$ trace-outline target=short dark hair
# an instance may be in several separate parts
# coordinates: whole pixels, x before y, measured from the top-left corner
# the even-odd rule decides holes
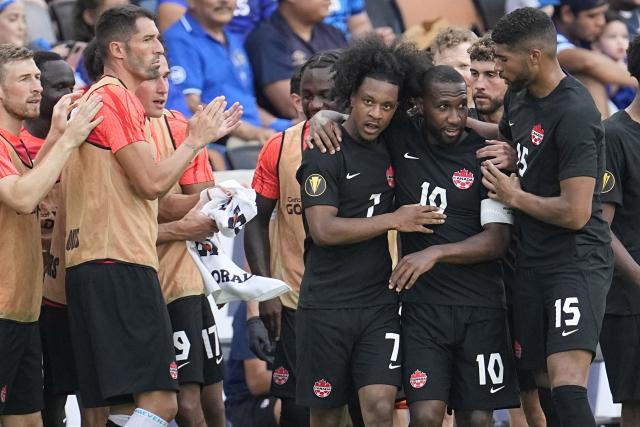
[[[99,18],[96,24],[95,32],[96,54],[103,63],[107,55],[108,44],[114,41],[127,43],[137,31],[136,23],[139,18],[147,18],[153,20],[155,16],[146,9],[135,5],[128,4],[111,8],[105,11]]]
[[[295,94],[300,95],[301,90],[300,83],[301,85],[302,71],[302,66],[296,67],[296,68],[290,80],[290,94]]]
[[[495,49],[494,51],[495,44],[491,38],[490,32],[489,32],[472,44],[468,51],[471,61],[491,62],[495,62]]]
[[[318,52],[313,55],[302,65],[300,70],[301,76],[309,69],[313,69],[332,68],[340,58],[342,51],[341,49],[332,49],[334,50],[329,50]]]
[[[34,55],[32,51],[24,47],[22,47],[12,44],[0,44],[0,82],[4,81],[5,76],[4,70],[4,66],[10,63],[25,60],[32,59]]]
[[[97,81],[103,73],[104,65],[103,59],[100,56],[96,54],[97,47],[96,40],[92,39],[87,45],[84,50],[83,53],[84,64],[85,70],[91,81],[86,83],[91,83]]]
[[[36,65],[40,71],[43,71],[44,66],[49,62],[54,61],[64,61],[64,59],[58,54],[54,52],[48,51],[38,51],[34,53],[33,58]]]
[[[422,83],[423,93],[431,93],[432,85],[444,83],[466,84],[463,76],[452,67],[445,65],[439,65],[431,68],[424,73],[423,72]]]
[[[538,9],[529,7],[517,9],[516,10],[502,17],[496,24],[491,34],[492,40],[497,44],[507,45],[512,49],[524,49],[537,48],[550,56],[555,56],[557,44],[557,34],[552,20],[542,11]]]
[[[374,35],[356,40],[349,48],[344,50],[334,66],[335,73],[334,82],[334,96],[342,107],[348,107],[350,96],[358,90],[365,78],[369,77],[398,85],[399,89],[399,100],[402,108],[406,107],[417,88],[415,76],[423,70],[429,67],[426,59],[413,44],[397,42],[387,45]]]
[[[629,46],[627,52],[627,67],[630,74],[635,78],[640,81],[640,36],[636,36],[632,41]]]
[[[91,40],[95,33],[95,27],[87,23],[84,18],[84,12],[89,11],[94,12],[103,5],[104,0],[76,0],[74,5],[73,14],[73,31],[75,40],[87,42]]]

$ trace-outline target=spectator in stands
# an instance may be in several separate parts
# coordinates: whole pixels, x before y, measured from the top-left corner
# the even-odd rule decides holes
[[[259,359],[251,351],[249,347],[249,340],[246,327],[247,319],[247,303],[241,302],[234,315],[233,326],[233,335],[230,355],[227,361],[224,389],[226,397],[226,415],[233,427],[275,427],[279,425],[280,409],[280,400],[268,396],[271,384],[272,371],[267,368],[267,363]],[[253,305],[251,311],[256,311],[249,316],[259,320],[257,312],[258,308],[256,302],[249,302]]]
[[[618,13],[609,10],[605,16],[607,22],[601,34],[592,45],[593,49],[607,56],[617,63],[623,69],[627,70],[627,49],[629,46],[629,32],[624,21]],[[607,85],[607,93],[613,106],[610,106],[612,111],[623,109],[629,106],[635,96],[636,89],[628,86]]]
[[[277,0],[237,0],[236,10],[234,12],[234,17],[228,26],[228,30],[240,35],[244,38],[248,35],[261,20],[265,19],[273,13],[277,7]],[[159,0],[157,4],[156,13],[156,19],[158,27],[162,33],[164,31],[184,15],[188,8],[187,0]]]
[[[286,119],[279,119],[259,110],[253,90],[253,77],[250,65],[240,37],[226,30],[226,26],[232,21],[236,0],[191,0],[189,11],[164,33],[165,42],[171,69],[171,80],[173,84],[169,107],[190,115],[203,103],[208,103],[217,96],[222,95],[231,103],[239,102],[245,108],[241,126],[233,133],[227,145],[240,145],[242,140],[263,143],[277,131],[281,131],[291,126],[293,121]],[[184,103],[175,102],[176,97],[184,97]]]
[[[472,82],[470,69],[471,61],[468,51],[472,45],[478,38],[473,32],[467,29],[459,27],[448,27],[441,30],[430,44],[429,49],[433,56],[434,65],[447,65],[452,67],[464,77],[468,90],[468,104],[469,108],[473,108],[473,97],[471,92]],[[476,112],[470,111],[469,117],[476,118]]]
[[[24,46],[26,42],[26,31],[27,29],[24,8],[23,4],[18,0],[0,0],[0,43],[10,43],[19,46]]]
[[[374,31],[387,43],[390,43],[396,38],[392,28],[388,27],[381,27],[374,29],[370,19],[365,8],[365,0],[331,0],[330,15],[324,19],[324,23],[335,26],[341,30],[347,38],[362,36]]]
[[[273,115],[290,118],[296,117],[297,113],[290,101],[290,80],[296,67],[301,65],[316,52],[329,49],[344,47],[346,43],[343,33],[334,27],[321,22],[329,13],[328,1],[324,0],[307,0],[303,1],[287,0],[280,0],[277,11],[260,23],[247,39],[245,46],[252,64],[257,92],[258,103]]]
[[[587,88],[591,94],[601,114],[605,117],[609,116],[608,99],[605,85],[613,85],[637,87],[638,83],[624,68],[619,66],[615,61],[603,54],[590,50],[590,44],[599,37],[605,26],[605,14],[609,7],[606,0],[562,0],[560,5],[555,8],[553,20],[557,30],[557,43],[558,59],[562,67],[581,81]]]
[[[74,17],[75,41],[89,42],[93,38],[95,33],[94,28],[97,21],[104,11],[118,5],[129,4],[129,0],[77,0],[74,9]]]

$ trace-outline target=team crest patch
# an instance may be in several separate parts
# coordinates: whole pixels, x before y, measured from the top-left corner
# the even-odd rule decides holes
[[[615,178],[611,172],[607,170],[606,169],[603,175],[603,182],[602,193],[607,193],[613,189],[615,185]]]
[[[332,390],[332,385],[324,379],[320,379],[314,383],[313,390],[315,395],[320,398],[325,398],[329,396]]]
[[[513,346],[514,351],[514,355],[517,359],[521,359],[522,357],[522,347],[521,345],[518,341],[514,341]]]
[[[7,385],[4,385],[0,391],[0,403],[4,403],[6,402],[7,392]]]
[[[187,76],[186,71],[182,66],[171,66],[169,78],[172,84],[176,85],[180,85],[181,84],[185,81]]]
[[[542,143],[544,136],[544,129],[543,129],[541,124],[539,123],[535,125],[534,126],[531,132],[531,142],[536,146]]]
[[[409,380],[410,384],[413,388],[418,389],[422,388],[426,384],[428,376],[427,374],[419,370],[415,370],[411,375]]]
[[[172,361],[169,366],[169,374],[172,379],[175,380],[178,378],[178,369],[177,365],[175,361]]]
[[[322,195],[326,190],[327,186],[326,181],[322,175],[316,174],[312,174],[306,179],[304,188],[306,193],[310,196],[315,197]]]
[[[452,179],[455,186],[460,189],[465,190],[469,188],[473,185],[474,181],[474,177],[473,173],[465,169],[461,169],[453,174]]]
[[[395,177],[394,170],[392,166],[389,166],[386,171],[386,174],[387,182],[390,188],[394,188],[395,186]]]
[[[274,383],[280,386],[284,385],[288,380],[289,378],[289,374],[288,370],[283,367],[279,367],[273,371],[273,379]]]

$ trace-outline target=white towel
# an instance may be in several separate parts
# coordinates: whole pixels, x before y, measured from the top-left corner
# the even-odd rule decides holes
[[[187,242],[188,250],[200,272],[203,277],[206,293],[211,294],[217,304],[222,304],[236,300],[252,300],[263,301],[274,298],[292,290],[287,284],[280,280],[254,275],[243,270],[234,263],[221,249],[218,240],[213,238],[203,242]]]
[[[255,217],[257,213],[257,209],[255,201],[256,197],[256,193],[253,189],[244,187],[235,180],[228,180],[219,184],[215,187],[201,191],[200,199],[203,204],[201,211],[204,214],[215,220],[219,230],[225,237],[233,237],[238,234],[245,224]]]
[[[253,275],[243,270],[234,263],[231,258],[224,253],[216,236],[212,236],[204,242],[187,242],[188,250],[203,278],[207,293],[212,295],[218,305],[236,300],[254,300],[263,301],[274,298],[291,290],[289,286],[280,280]],[[257,210],[255,199],[255,191],[244,187],[234,180],[221,182],[218,187],[205,190],[201,193],[201,202],[204,203],[201,212],[216,221],[218,228],[222,234],[228,237],[235,237],[244,226],[248,222],[256,216]]]

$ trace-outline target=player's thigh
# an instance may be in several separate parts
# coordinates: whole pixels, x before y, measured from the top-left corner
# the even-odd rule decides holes
[[[604,318],[602,330],[600,336],[600,343],[604,359],[611,391],[614,403],[630,402],[640,402],[640,315],[620,316],[607,314]]]
[[[354,345],[351,363],[352,380],[357,390],[369,385],[389,385],[397,388],[401,386],[402,366],[402,350],[400,332],[400,318],[397,305],[383,305],[376,307],[361,309],[359,318],[360,329],[357,333],[357,340]],[[395,391],[391,397],[391,403],[395,397]]]
[[[352,392],[351,369],[350,365],[353,347],[356,339],[351,328],[353,323],[357,321],[357,310],[334,309],[336,310],[298,308],[296,315],[296,364],[297,368],[296,389],[296,402],[300,405],[312,408],[327,409],[340,407],[347,403]]]
[[[449,403],[453,357],[452,350],[453,346],[454,328],[452,320],[452,308],[448,306],[403,303],[401,327],[401,338],[403,353],[403,388],[407,401],[410,405],[420,401],[441,401]]]
[[[510,338],[507,325],[506,311],[501,309],[477,307],[456,307],[456,335],[463,338],[455,352],[450,406],[457,411],[490,411],[497,409],[516,407],[520,405],[516,371],[510,344]]]
[[[296,370],[296,333],[295,329],[296,325],[296,311],[283,306],[281,317],[281,328],[280,339],[276,344],[276,348],[274,357],[273,370],[270,394],[276,397],[287,399],[295,399],[296,389],[296,378],[295,374]]]
[[[42,356],[41,341],[37,322],[25,324],[2,320],[0,324],[0,356],[4,366],[0,374],[0,416],[26,416],[25,423],[34,418],[31,414],[35,414],[39,417],[44,404],[43,397]]]
[[[181,385],[195,383],[201,385],[204,383],[204,359],[205,353],[203,337],[202,310],[202,304],[200,295],[193,295],[180,298],[168,304],[167,308],[171,322],[173,335],[173,344],[175,351],[175,360],[177,365],[178,375],[178,380]]]

